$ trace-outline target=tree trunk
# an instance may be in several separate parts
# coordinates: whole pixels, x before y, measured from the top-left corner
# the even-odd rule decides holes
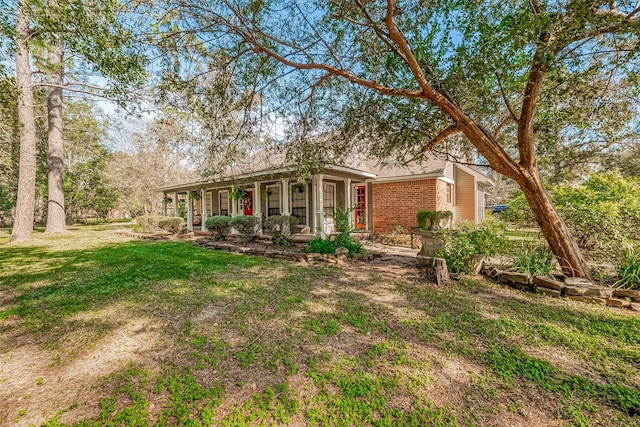
[[[487,133],[465,114],[461,113],[459,121],[463,123],[462,131],[483,156],[488,160],[491,167],[498,172],[516,181],[525,196],[547,242],[561,267],[564,274],[571,277],[590,277],[590,272],[583,255],[564,222],[559,215],[548,194],[544,187],[535,161],[527,168],[512,161],[503,149]],[[533,144],[532,140],[527,144]]]
[[[47,103],[48,113],[48,201],[46,233],[62,233],[66,231],[65,214],[63,148],[63,95],[61,86],[63,82],[63,67],[62,63],[63,53],[63,44],[61,36],[57,35],[48,56],[51,69],[47,76],[47,82],[60,87],[49,87]]]
[[[20,147],[19,166],[18,188],[11,242],[18,242],[28,240],[32,237],[34,220],[35,194],[37,142],[32,81],[28,43],[30,35],[30,15],[29,6],[27,0],[20,0],[16,21],[16,84],[18,92],[18,117],[20,125],[19,138]]]
[[[590,271],[582,254],[566,225],[555,208],[537,173],[525,173],[518,182],[540,228],[552,251],[561,267],[564,274],[571,277],[581,277],[590,278]]]

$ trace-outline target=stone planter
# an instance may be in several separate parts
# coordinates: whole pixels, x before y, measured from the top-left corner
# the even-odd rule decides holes
[[[434,231],[430,231],[419,229],[415,229],[414,232],[421,238],[422,247],[418,255],[425,257],[434,257],[437,250],[441,248],[443,244],[441,239],[438,237],[438,233]]]

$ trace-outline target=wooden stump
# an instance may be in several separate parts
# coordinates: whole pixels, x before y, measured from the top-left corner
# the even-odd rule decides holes
[[[435,258],[433,266],[433,273],[435,277],[435,281],[438,286],[448,284],[450,280],[446,263],[445,259],[441,258]]]
[[[446,260],[442,258],[430,257],[418,255],[416,259],[418,267],[425,269],[428,275],[429,279],[433,280],[437,285],[441,285],[448,284],[450,280],[446,263]]]

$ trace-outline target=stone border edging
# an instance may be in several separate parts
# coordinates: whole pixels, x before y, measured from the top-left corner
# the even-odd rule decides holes
[[[640,291],[605,287],[594,284],[587,279],[569,277],[561,281],[541,276],[531,276],[525,273],[502,271],[495,268],[485,267],[481,272],[486,276],[496,281],[521,291],[538,292],[556,298],[565,297],[571,300],[600,305],[628,309],[633,311],[640,312]]]
[[[223,242],[215,241],[210,238],[199,238],[194,241],[194,245],[208,249],[225,251],[250,255],[261,256],[276,259],[281,259],[299,262],[307,262],[311,264],[325,263],[330,264],[342,264],[346,262],[371,262],[375,259],[383,257],[384,254],[376,252],[370,252],[357,254],[353,254],[351,258],[344,254],[339,255],[310,253],[286,251],[276,249],[258,248],[240,245],[230,242]]]

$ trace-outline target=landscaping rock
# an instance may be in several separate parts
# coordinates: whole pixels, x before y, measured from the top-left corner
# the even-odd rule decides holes
[[[606,299],[602,298],[584,296],[574,295],[569,295],[568,298],[572,300],[577,301],[593,304],[600,305],[606,305]]]
[[[627,307],[631,310],[636,312],[640,312],[640,303],[635,303],[633,302]]]
[[[576,286],[565,286],[564,290],[564,294],[568,296],[579,296],[583,295],[586,291],[587,289],[586,287]]]
[[[339,258],[337,259],[345,260],[347,259],[349,252],[350,251],[346,248],[342,247],[338,247],[335,251],[335,255]]]
[[[593,283],[589,280],[584,278],[574,277],[568,277],[566,278],[565,279],[565,285],[570,286],[593,286]]]
[[[533,290],[531,284],[526,284],[513,282],[509,282],[509,286],[515,289],[522,291],[529,292]]]
[[[534,276],[532,280],[537,286],[559,291],[563,290],[565,286],[562,282],[550,278],[539,276]]]
[[[562,292],[561,290],[539,286],[537,286],[536,291],[537,291],[543,294],[553,297],[558,298],[561,296]]]
[[[626,307],[630,305],[630,302],[624,299],[614,298],[607,298],[606,301],[607,306],[618,307]]]
[[[634,301],[640,302],[640,291],[636,290],[622,289],[614,289],[613,292],[613,296],[619,298],[628,298]]]
[[[366,261],[367,259],[367,255],[364,253],[355,253],[352,255],[352,259],[355,261]]]
[[[612,296],[612,290],[613,289],[599,286],[594,286],[592,287],[588,287],[586,291],[583,295],[584,296],[594,296],[602,298],[611,298]]]
[[[503,283],[509,283],[509,282],[521,284],[525,284],[527,285],[531,283],[531,278],[528,274],[524,273],[503,272],[500,276],[500,281]]]

